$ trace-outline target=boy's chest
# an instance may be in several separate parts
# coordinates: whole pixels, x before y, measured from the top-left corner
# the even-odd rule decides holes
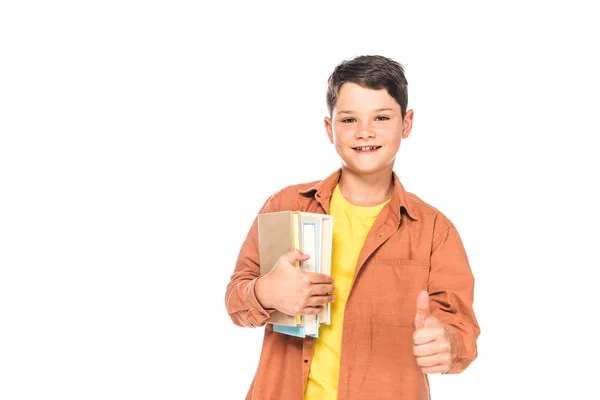
[[[362,250],[369,256],[361,255],[356,265],[347,304],[346,314],[345,318],[352,320],[371,321],[381,326],[412,326],[416,309],[416,299],[420,290],[427,290],[428,286],[430,270],[430,255],[431,241],[427,242],[423,237],[417,240],[408,232],[400,227],[392,236],[382,243],[378,244],[377,240],[369,235]]]
[[[346,307],[345,319],[371,320],[382,326],[411,326],[414,322],[414,314],[416,310],[416,298],[420,290],[427,289],[429,277],[433,230],[433,224],[425,220],[415,221],[403,214],[401,224],[394,224],[384,216],[357,229],[348,225],[347,220],[336,220],[335,214],[333,223],[334,241],[340,261],[343,257],[353,275],[351,280]],[[313,202],[305,207],[306,211],[325,213],[323,208]]]
[[[414,264],[429,264],[433,238],[433,224],[426,220],[416,221],[411,220],[407,215],[403,215],[401,223],[396,227],[384,218],[375,219],[343,218],[332,214],[334,218],[333,223],[333,244],[346,251],[357,252],[359,264],[369,264],[373,261],[399,265]],[[310,201],[299,205],[295,208],[310,212],[326,214],[324,207],[318,201]]]

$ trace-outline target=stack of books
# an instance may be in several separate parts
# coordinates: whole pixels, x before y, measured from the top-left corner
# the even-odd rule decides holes
[[[331,258],[333,217],[329,215],[297,211],[283,211],[278,212],[259,214],[258,219],[259,253],[261,275],[269,273],[283,254],[293,250],[298,249],[311,257],[306,261],[296,263],[295,267],[307,272],[331,274]],[[319,315],[288,315],[276,310],[272,313],[267,322],[273,325],[273,330],[280,333],[300,337],[310,336],[317,338],[320,324],[330,324],[330,302]]]

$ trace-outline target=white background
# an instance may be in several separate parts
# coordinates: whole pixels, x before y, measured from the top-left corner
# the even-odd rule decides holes
[[[409,107],[416,111],[411,137],[403,142],[395,168],[406,188],[442,211],[455,223],[464,241],[476,279],[475,309],[480,322],[479,357],[463,375],[431,377],[433,399],[600,398],[597,379],[599,364],[597,293],[599,218],[597,142],[599,100],[598,22],[588,2],[367,2],[324,5],[244,2],[203,5],[193,1],[5,2],[0,7],[0,399],[243,399],[257,365],[263,330],[234,327],[225,311],[224,294],[239,248],[262,201],[285,185],[324,178],[340,165],[324,131],[326,79],[338,62],[360,54],[383,54],[404,64],[409,84]]]

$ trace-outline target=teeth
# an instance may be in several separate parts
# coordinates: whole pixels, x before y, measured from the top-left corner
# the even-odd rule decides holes
[[[363,151],[367,151],[376,149],[379,147],[377,146],[370,146],[366,147],[357,147],[356,149]]]

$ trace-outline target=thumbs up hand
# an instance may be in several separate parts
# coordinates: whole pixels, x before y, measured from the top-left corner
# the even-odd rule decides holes
[[[450,338],[442,323],[431,313],[429,305],[429,294],[425,291],[421,291],[417,298],[417,309],[415,317],[415,326],[416,330],[413,336],[413,341],[414,345],[413,350],[417,363],[421,368],[424,373],[445,373],[449,371],[451,366],[451,345]]]

